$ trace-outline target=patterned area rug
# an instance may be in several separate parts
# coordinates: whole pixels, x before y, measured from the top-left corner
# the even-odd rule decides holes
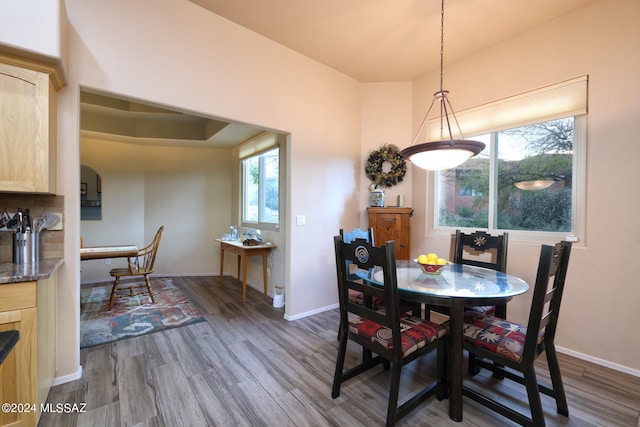
[[[109,301],[112,285],[91,287],[81,290],[81,339],[80,347],[84,348],[173,328],[184,326],[206,320],[188,299],[186,295],[167,278],[151,278],[156,303],[152,304],[149,296],[140,296],[117,299],[111,311],[108,310]]]

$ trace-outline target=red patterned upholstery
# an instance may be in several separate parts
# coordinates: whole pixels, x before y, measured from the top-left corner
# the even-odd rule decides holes
[[[349,290],[349,300],[354,303],[361,305],[363,304],[363,294],[360,292],[352,290]],[[383,308],[385,304],[383,299],[374,297],[372,300],[372,309],[377,310]]]
[[[400,319],[401,332],[402,352],[403,358],[437,339],[445,336],[448,330],[444,326],[412,316],[407,316]],[[350,332],[371,341],[372,343],[377,344],[390,351],[393,351],[392,333],[390,329],[379,324],[373,321],[359,317],[349,320],[349,326]]]
[[[492,306],[473,306],[465,307],[465,311],[470,311],[479,314],[487,316],[494,316],[496,311],[496,307],[491,305]]]
[[[527,329],[525,325],[515,323],[499,318],[491,316],[484,316],[473,311],[466,311],[463,329],[464,339],[469,343],[520,363],[522,357]],[[538,335],[538,345],[544,340],[544,329]]]

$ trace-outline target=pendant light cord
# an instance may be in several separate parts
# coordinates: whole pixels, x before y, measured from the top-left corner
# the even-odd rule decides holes
[[[441,34],[440,57],[440,92],[444,91],[443,90],[443,76],[444,46],[444,0],[442,0],[441,5]]]
[[[437,100],[440,106],[440,137],[442,141],[444,139],[445,122],[449,135],[449,140],[453,145],[454,141],[449,118],[449,112],[447,106],[448,103],[449,109],[453,112],[447,96],[448,92],[443,89],[444,61],[444,0],[441,0],[441,33],[440,56],[440,91],[435,94],[431,104],[426,114],[423,118],[418,130],[411,144],[411,146],[415,145],[427,121],[429,113],[430,113]],[[458,127],[462,140],[464,138],[456,117],[453,115],[455,122]]]

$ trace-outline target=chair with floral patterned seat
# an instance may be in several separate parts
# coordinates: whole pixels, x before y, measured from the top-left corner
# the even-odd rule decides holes
[[[500,235],[492,235],[483,231],[475,231],[471,233],[465,233],[457,229],[454,244],[454,253],[453,262],[457,264],[462,264],[486,268],[502,272],[506,272],[507,261],[508,233],[506,232]],[[470,310],[486,315],[496,315],[497,317],[506,318],[506,302],[497,306],[475,306],[465,307],[465,311]],[[448,307],[427,306],[428,310],[432,310],[448,315]]]
[[[386,425],[391,426],[435,393],[440,400],[446,396],[446,370],[445,347],[446,328],[444,326],[411,316],[401,310],[397,285],[395,243],[391,241],[386,242],[384,246],[376,247],[362,239],[357,239],[349,243],[344,242],[341,236],[334,236],[340,305],[340,339],[332,390],[332,397],[337,398],[340,394],[341,384],[381,363],[386,368],[391,367],[391,384],[389,393]],[[401,370],[403,366],[437,349],[437,365],[436,378],[413,396],[398,406]],[[344,371],[347,346],[348,341],[352,341],[378,356],[368,358],[363,356],[362,362]],[[358,304],[349,298],[349,290],[361,292],[365,300],[379,297],[385,301],[385,310],[375,310],[366,304]],[[384,286],[373,284],[354,275],[351,266],[369,273],[375,268],[381,268]],[[366,386],[366,382],[360,382],[358,387]]]
[[[464,233],[456,229],[454,256],[453,262],[455,263],[476,266],[490,269],[506,273],[507,265],[508,233],[506,232],[500,235],[492,235],[483,231],[475,231],[472,233]],[[464,310],[472,310],[487,315],[495,315],[501,318],[506,318],[506,303],[496,306],[486,306],[468,307]]]
[[[568,409],[554,343],[555,335],[571,249],[571,243],[563,241],[554,246],[542,245],[528,323],[523,325],[492,316],[487,316],[471,311],[465,311],[463,348],[469,352],[470,374],[475,374],[481,367],[492,371],[495,377],[509,379],[526,386],[531,414],[530,418],[500,402],[498,402],[474,389],[465,386],[463,393],[468,397],[510,419],[522,425],[545,426],[545,421],[539,392],[549,395],[555,399],[558,413],[568,417]],[[550,387],[537,381],[535,369],[535,361],[544,351],[546,355],[552,386]],[[483,383],[483,387],[491,386]]]
[[[365,230],[359,228],[355,228],[350,231],[345,231],[344,229],[340,229],[340,234],[344,242],[350,243],[356,239],[362,239],[371,244],[375,246],[374,237],[374,232],[373,228],[369,228]],[[349,295],[350,300],[356,303],[363,304],[363,293],[355,291],[351,291]],[[372,306],[375,310],[385,305],[383,301],[379,299],[374,299],[376,300],[371,301]]]
[[[365,230],[358,228],[354,228],[352,231],[346,231],[340,228],[340,236],[342,237],[343,241],[348,243],[353,241],[356,239],[362,239],[371,244],[374,245],[374,231],[372,227]],[[373,298],[370,300],[365,301],[362,293],[354,290],[350,290],[349,295],[349,299],[356,304],[369,304],[375,310],[383,309],[385,305],[384,299],[378,298]],[[401,310],[406,311],[413,311],[414,315],[418,315],[421,310],[421,305],[417,303],[409,302],[401,300]],[[350,278],[355,279],[355,275]]]

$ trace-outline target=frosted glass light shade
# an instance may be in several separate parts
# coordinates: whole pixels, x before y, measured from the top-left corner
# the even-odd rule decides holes
[[[518,189],[526,191],[532,191],[545,189],[551,186],[555,182],[552,178],[547,180],[540,180],[522,181],[514,183],[514,184]]]
[[[442,170],[454,168],[465,162],[465,161],[481,152],[485,148],[485,144],[477,141],[465,140],[450,140],[446,141],[440,141],[428,142],[408,147],[401,151],[400,154],[417,166],[423,169],[430,170]]]

